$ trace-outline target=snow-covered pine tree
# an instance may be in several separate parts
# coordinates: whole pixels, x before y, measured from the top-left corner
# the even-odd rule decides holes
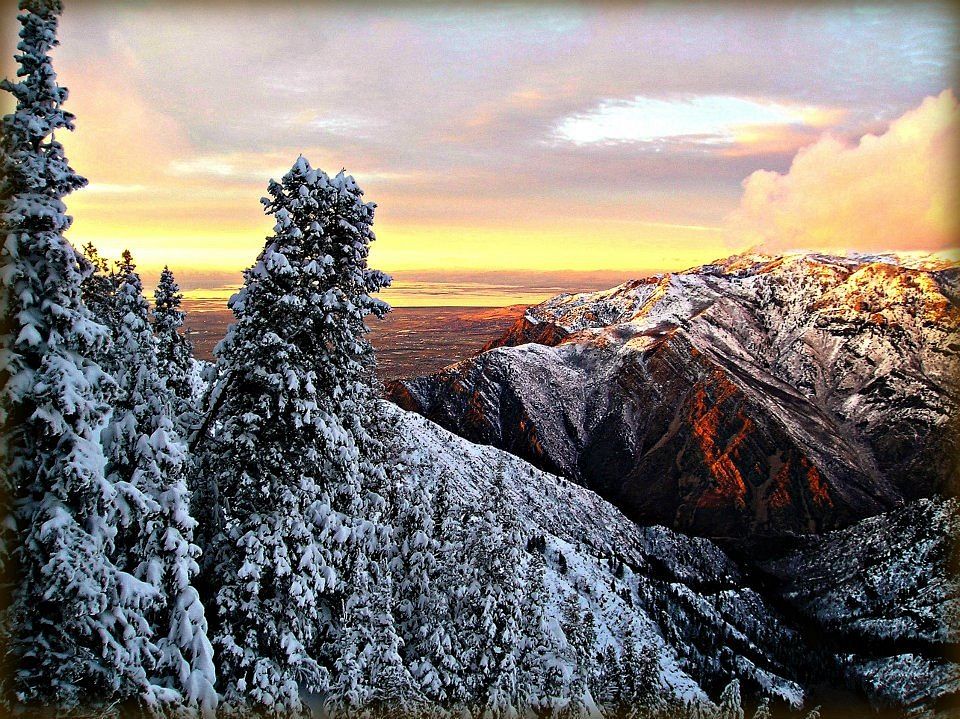
[[[620,694],[620,685],[621,669],[619,656],[613,644],[609,643],[603,647],[598,668],[596,685],[593,694],[597,702],[603,706],[612,708]]]
[[[770,707],[770,701],[769,697],[764,697],[759,704],[753,716],[753,719],[772,719],[772,713]]]
[[[635,670],[639,680],[638,684],[640,688],[641,702],[648,712],[656,712],[662,708],[664,699],[661,695],[660,674],[660,666],[656,651],[653,645],[648,643],[640,648],[638,656],[639,661]]]
[[[109,262],[103,257],[91,242],[83,247],[83,260],[86,264],[84,275],[81,285],[82,298],[84,303],[93,316],[95,320],[112,330],[117,326],[119,318],[115,317],[113,297],[116,291],[118,276],[112,269]]]
[[[522,633],[523,580],[525,573],[524,545],[515,508],[506,494],[502,466],[489,492],[483,499],[480,511],[468,520],[465,535],[465,556],[471,576],[465,587],[463,613],[466,618],[464,662],[473,699],[485,709],[484,717],[510,716],[516,709],[518,695],[517,678],[517,653]]]
[[[367,477],[365,504],[362,515],[354,518],[352,537],[348,552],[350,558],[341,574],[342,583],[349,588],[349,595],[345,597],[343,614],[325,653],[328,662],[333,664],[330,687],[326,694],[325,707],[330,715],[384,719],[417,715],[423,704],[423,696],[401,653],[404,642],[397,618],[398,593],[394,586],[394,578],[404,580],[403,562],[397,562],[406,539],[422,533],[413,529],[408,514],[423,515],[408,502],[409,490],[398,475],[402,468],[397,466],[390,475]],[[398,527],[400,517],[408,517],[405,528]],[[395,484],[380,485],[382,478]]]
[[[531,555],[528,563],[526,585],[522,611],[523,620],[522,637],[518,650],[518,678],[519,708],[523,711],[532,711],[539,715],[551,716],[563,703],[564,687],[560,642],[555,629],[555,624],[548,615],[549,595],[546,584],[547,567],[542,553],[537,552]]]
[[[648,646],[639,647],[633,628],[627,627],[624,633],[621,644],[622,648],[620,659],[621,674],[618,688],[619,692],[618,704],[622,711],[627,712],[634,708],[648,710],[655,705],[659,687],[659,665],[652,647]]]
[[[742,706],[739,679],[732,679],[727,685],[722,692],[719,699],[719,708],[718,719],[744,719],[744,714]]]
[[[396,600],[397,629],[403,641],[403,657],[424,696],[439,704],[445,701],[444,675],[450,668],[448,654],[450,650],[448,599],[439,590],[441,544],[437,537],[432,496],[424,481],[415,479],[404,482],[401,477],[407,469],[399,463],[389,470],[395,491],[392,496],[393,514],[392,520],[393,530],[390,565]],[[450,499],[444,496],[443,503]]]
[[[674,715],[679,719],[716,719],[716,715],[713,709],[700,700],[694,699],[683,703],[674,708],[673,714],[669,713],[665,715],[672,718]]]
[[[691,719],[716,719],[716,713],[713,708],[701,701],[695,700],[690,705],[691,715]]]
[[[158,589],[158,596],[148,616],[154,629],[156,664],[148,673],[161,705],[211,714],[217,703],[214,666],[204,609],[193,583],[200,549],[192,542],[196,522],[190,514],[185,472],[187,450],[174,429],[171,415],[174,410],[172,396],[158,372],[158,361],[141,280],[129,251],[124,251],[116,272],[117,286],[112,302],[114,315],[119,319],[113,337],[113,355],[116,365],[115,376],[119,390],[111,420],[101,436],[107,459],[108,480],[118,489],[122,504],[115,521],[117,529],[116,563]]]
[[[544,702],[536,713],[540,717],[553,717],[558,716],[567,700],[568,677],[560,661],[550,663],[545,667],[544,685],[541,693],[544,698]]]
[[[351,584],[351,594],[347,597],[340,632],[335,642],[336,648],[333,676],[325,707],[331,716],[358,717],[376,719],[398,719],[418,715],[424,704],[420,690],[401,657],[402,640],[397,631],[392,604],[393,596],[392,579],[384,557],[371,561],[359,547],[354,544],[355,579]]]
[[[424,617],[417,646],[410,649],[410,657],[417,657],[410,662],[411,670],[429,700],[450,710],[452,715],[457,715],[470,699],[463,659],[464,651],[462,627],[463,618],[457,614],[464,591],[465,567],[463,508],[452,499],[451,479],[445,472],[438,477],[433,496],[433,522],[436,538],[436,572],[432,579],[428,616]]]
[[[175,417],[179,418],[177,425],[186,430],[196,418],[196,409],[194,405],[194,388],[191,379],[193,366],[191,341],[181,331],[185,315],[181,308],[183,296],[171,270],[165,265],[155,290],[152,316],[159,372],[175,399]]]
[[[479,616],[485,603],[483,591],[487,585],[479,567],[482,555],[487,546],[483,540],[488,530],[482,520],[482,515],[474,510],[465,506],[444,524],[441,534],[443,544],[442,587],[449,597],[449,618],[451,629],[451,656],[456,657],[460,673],[454,680],[453,693],[448,689],[449,703],[455,707],[484,706],[482,694],[486,687],[483,683],[477,650],[489,639],[481,636]]]
[[[300,690],[325,691],[329,677],[317,657],[335,635],[333,624],[349,588],[351,539],[355,536],[368,489],[385,483],[372,430],[374,423],[373,352],[365,338],[367,314],[383,315],[389,307],[370,296],[388,283],[389,277],[367,268],[374,205],[363,202],[361,189],[343,172],[331,178],[300,157],[280,183],[271,182],[263,205],[276,219],[274,231],[254,266],[245,271],[243,288],[229,301],[236,319],[217,350],[219,379],[211,395],[211,406],[194,442],[213,481],[204,503],[211,515],[200,519],[216,528],[208,583],[216,588],[217,617],[214,632],[226,708],[286,716],[303,711]]]
[[[592,613],[588,610],[582,610],[579,595],[575,592],[565,598],[561,607],[562,626],[566,641],[565,655],[570,664],[571,674],[568,691],[568,702],[561,715],[566,719],[578,719],[589,716],[593,712],[594,702],[590,689],[595,669],[595,647],[597,639],[596,623]]]
[[[100,438],[115,384],[95,361],[109,341],[107,329],[94,321],[82,300],[81,283],[86,265],[63,235],[71,223],[62,198],[86,183],[68,164],[61,144],[52,139],[56,130],[73,128],[73,116],[62,108],[68,92],[58,85],[48,52],[57,44],[56,32],[61,5],[58,0],[21,0],[18,82],[4,81],[0,86],[17,99],[14,112],[3,117],[0,144],[0,217],[4,240],[0,254],[0,307],[2,311],[0,381],[0,462],[5,468],[3,526],[8,532],[4,560],[12,560],[7,610],[2,622],[8,645],[3,652],[12,665],[3,674],[5,700],[14,703],[40,703],[61,709],[151,698],[152,690],[145,674],[150,628],[141,608],[156,594],[154,588],[123,571],[111,559],[115,530],[111,523],[122,503],[116,487],[106,480]]]

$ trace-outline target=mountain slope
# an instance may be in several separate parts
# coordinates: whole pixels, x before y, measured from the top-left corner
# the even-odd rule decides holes
[[[762,572],[748,571],[710,540],[684,536],[662,527],[640,527],[590,490],[540,470],[505,452],[465,441],[417,415],[392,408],[387,410],[394,428],[391,452],[405,468],[406,480],[434,489],[442,476],[449,479],[463,507],[481,507],[481,498],[499,485],[519,517],[525,538],[543,537],[552,614],[558,619],[563,598],[575,592],[590,609],[598,622],[598,653],[608,643],[618,647],[628,627],[658,655],[662,693],[684,700],[715,698],[730,677],[739,677],[748,697],[770,696],[793,706],[830,701],[828,709],[865,715],[867,708],[857,697],[866,695],[878,703],[927,711],[935,701],[958,690],[957,666],[939,657],[938,647],[956,638],[958,586],[948,563],[951,535],[958,527],[958,503],[922,500],[896,512],[863,521],[841,532],[796,540],[793,549],[770,552],[761,562]],[[865,651],[863,636],[872,632],[884,640]]]
[[[960,398],[956,380],[960,367],[958,269],[951,264],[886,256],[837,257],[805,254],[779,257],[746,254],[691,270],[629,282],[605,292],[559,296],[533,308],[485,352],[428,376],[394,382],[388,387],[390,399],[473,441],[498,446],[599,492],[640,523],[655,522],[707,537],[775,535],[828,531],[956,484],[956,411]]]
[[[395,427],[393,452],[411,480],[434,488],[443,474],[452,482],[458,500],[466,507],[481,507],[481,496],[493,490],[498,477],[502,478],[509,505],[516,508],[526,537],[544,537],[551,610],[558,619],[563,596],[580,593],[597,619],[600,639],[618,645],[629,626],[644,646],[654,646],[660,663],[662,692],[684,700],[715,698],[730,676],[739,676],[748,692],[774,696],[795,706],[803,701],[803,689],[793,678],[800,639],[752,589],[743,585],[743,574],[721,549],[707,540],[686,537],[661,527],[640,528],[595,494],[575,484],[535,468],[520,459],[494,448],[471,444],[419,416],[393,409]]]
[[[799,540],[799,546],[785,552],[775,551],[757,564],[772,581],[777,595],[818,627],[821,633],[849,656],[847,674],[856,678],[876,701],[909,707],[955,704],[960,696],[960,668],[946,657],[955,652],[960,633],[960,590],[956,569],[956,538],[960,533],[960,504],[959,500],[921,499],[899,510],[864,520],[843,530]]]

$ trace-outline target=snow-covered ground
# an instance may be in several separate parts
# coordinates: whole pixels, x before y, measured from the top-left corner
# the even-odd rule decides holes
[[[451,479],[462,504],[479,507],[482,494],[492,491],[496,475],[503,478],[508,501],[518,511],[526,537],[541,536],[546,540],[548,583],[553,598],[550,609],[559,622],[559,604],[564,597],[575,591],[598,620],[598,652],[608,643],[618,646],[629,626],[643,644],[655,647],[659,658],[663,691],[683,699],[706,699],[705,686],[714,700],[730,675],[737,675],[749,691],[769,694],[798,707],[803,701],[803,689],[788,677],[777,649],[800,640],[752,589],[743,586],[743,577],[734,563],[711,541],[681,535],[662,527],[641,528],[592,491],[539,469],[497,448],[471,444],[418,415],[385,405],[397,425],[395,455],[406,469],[410,481],[434,486],[442,474]],[[621,578],[615,570],[619,561],[624,565]],[[560,569],[561,552],[567,571]]]

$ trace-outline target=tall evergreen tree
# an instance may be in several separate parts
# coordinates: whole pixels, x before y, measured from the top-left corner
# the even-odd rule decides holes
[[[627,627],[622,640],[622,650],[620,659],[621,673],[619,684],[619,705],[624,713],[634,709],[647,711],[653,707],[659,690],[659,665],[653,648],[648,645],[639,647],[633,628]]]
[[[744,719],[744,714],[742,705],[739,680],[733,679],[727,685],[722,692],[719,701],[719,708],[718,719]]]
[[[176,399],[177,417],[184,417],[190,414],[190,419],[194,419],[194,388],[191,381],[192,367],[192,346],[190,340],[181,331],[185,316],[181,308],[183,296],[169,267],[165,266],[162,272],[154,294],[153,321],[153,329],[156,340],[159,373]],[[183,426],[189,426],[189,420],[183,422]]]
[[[192,580],[199,570],[197,559],[201,551],[192,539],[196,522],[190,514],[185,474],[186,450],[174,428],[171,416],[173,409],[172,396],[158,372],[158,358],[154,351],[155,343],[140,279],[129,250],[124,252],[117,268],[117,288],[113,298],[113,315],[118,318],[113,340],[118,390],[113,416],[103,434],[109,480],[116,486],[123,501],[115,521],[118,530],[116,562],[159,590],[158,597],[148,616],[155,631],[154,664],[148,675],[158,688],[158,702],[211,713],[216,705],[215,675],[205,613]]]
[[[620,694],[620,678],[622,673],[619,656],[613,644],[606,644],[602,651],[597,676],[597,681],[593,693],[596,700],[604,706],[612,707]]]
[[[590,692],[595,666],[595,649],[597,634],[595,619],[589,610],[582,611],[579,596],[574,592],[565,599],[561,607],[562,625],[567,645],[567,658],[572,669],[568,690],[569,701],[562,714],[566,718],[574,719],[591,715],[594,707],[594,702]]]
[[[386,718],[416,716],[423,705],[423,697],[401,654],[402,640],[397,630],[394,616],[392,579],[383,557],[371,562],[358,547],[356,553],[357,566],[350,596],[346,598],[342,626],[336,642],[334,673],[326,704],[327,709],[333,716]]]
[[[206,490],[211,516],[201,519],[219,529],[213,541],[211,570],[217,581],[215,638],[224,698],[228,708],[280,715],[303,711],[298,687],[315,692],[327,688],[329,676],[318,658],[335,633],[332,628],[343,595],[349,594],[350,551],[369,489],[385,483],[376,455],[377,442],[373,432],[373,352],[364,336],[366,315],[383,315],[388,306],[370,296],[388,283],[387,276],[366,268],[375,206],[362,201],[362,190],[343,172],[331,178],[300,157],[280,183],[270,182],[264,205],[277,221],[255,265],[245,272],[243,289],[229,301],[236,319],[217,351],[219,378],[211,397],[211,406],[195,443],[210,460],[212,487]]]
[[[464,707],[470,698],[464,662],[465,648],[461,631],[463,617],[458,615],[465,584],[464,524],[462,507],[453,500],[450,479],[445,472],[438,477],[433,502],[433,523],[437,537],[436,545],[437,571],[432,579],[433,591],[421,631],[418,653],[410,668],[428,697],[455,713]]]
[[[523,579],[525,571],[523,541],[515,508],[506,493],[501,470],[489,492],[484,496],[480,511],[468,521],[465,536],[465,550],[471,576],[464,593],[465,606],[463,612],[467,617],[464,659],[472,694],[479,705],[486,707],[485,717],[503,717],[515,712],[519,693],[517,683],[517,654],[522,634]]]
[[[532,555],[528,564],[525,594],[522,613],[523,619],[523,637],[519,646],[518,675],[519,702],[522,709],[531,710],[542,715],[550,715],[560,706],[564,689],[560,642],[548,614],[549,593],[546,584],[546,565],[543,555],[538,552]]]
[[[3,506],[6,547],[2,555],[10,570],[9,602],[4,624],[11,666],[8,700],[70,708],[78,705],[153,698],[147,675],[150,626],[141,608],[155,596],[155,589],[111,562],[115,531],[112,521],[124,503],[115,486],[106,480],[99,438],[114,390],[113,382],[96,362],[109,340],[106,328],[95,322],[81,300],[82,259],[62,236],[71,223],[62,198],[87,182],[72,170],[53,132],[73,128],[73,116],[62,108],[68,92],[58,85],[48,52],[55,46],[60,2],[56,0],[21,0],[18,81],[0,84],[16,98],[16,110],[3,118],[0,145],[0,219],[4,238],[0,276],[3,360],[0,364],[0,462],[6,467]]]
[[[444,676],[452,668],[449,656],[451,647],[447,597],[442,596],[441,542],[437,535],[440,524],[435,522],[434,505],[431,494],[423,481],[413,480],[404,486],[398,476],[394,483],[397,488],[393,501],[395,508],[393,524],[394,530],[390,568],[396,595],[396,610],[398,629],[403,641],[403,654],[413,676],[425,696],[436,702],[445,701]],[[406,468],[401,465],[392,468],[391,473],[402,474]],[[446,504],[448,496],[440,500]]]

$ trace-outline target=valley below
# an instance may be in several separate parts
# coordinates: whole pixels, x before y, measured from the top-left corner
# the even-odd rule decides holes
[[[385,381],[436,371],[478,352],[490,339],[503,333],[523,315],[526,305],[502,307],[396,307],[383,320],[369,319],[370,339],[376,350],[380,376]],[[187,314],[186,325],[197,359],[212,361],[214,347],[223,337],[234,316],[222,301],[184,299],[183,306]]]

